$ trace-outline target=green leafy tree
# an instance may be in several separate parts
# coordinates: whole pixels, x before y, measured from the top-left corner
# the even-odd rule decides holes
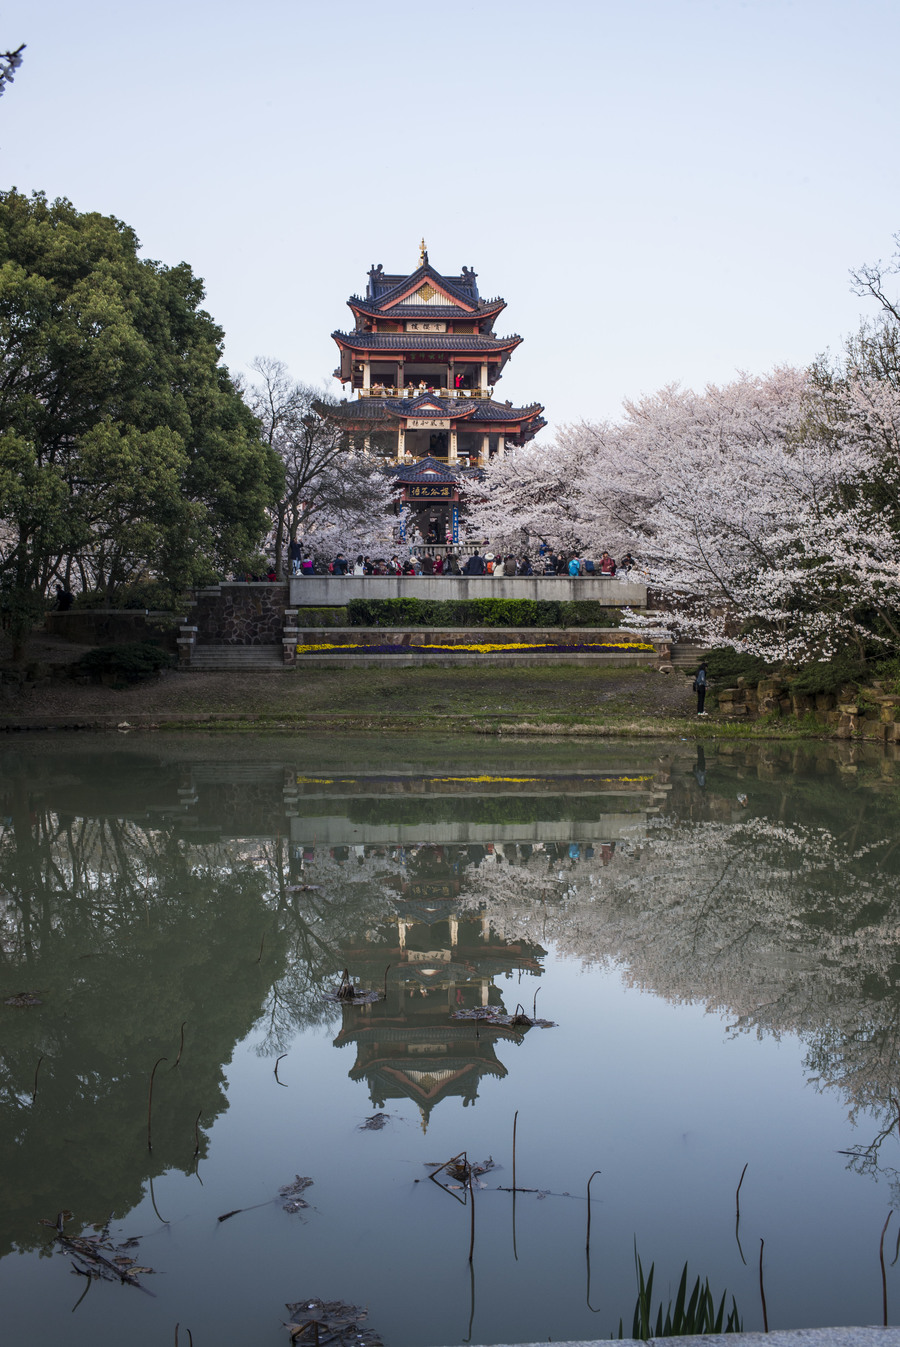
[[[206,580],[252,556],[267,528],[267,510],[281,492],[282,470],[275,453],[259,439],[259,427],[221,362],[223,332],[201,307],[204,287],[185,262],[173,267],[137,257],[140,244],[133,230],[113,217],[78,212],[70,202],[11,191],[0,193],[0,602],[5,627],[20,646],[35,605],[54,580],[114,596],[121,586],[146,573],[177,587]]]

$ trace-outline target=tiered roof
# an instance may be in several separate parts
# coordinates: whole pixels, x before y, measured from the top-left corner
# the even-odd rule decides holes
[[[523,439],[529,439],[546,425],[542,404],[536,403],[520,408],[491,399],[444,398],[431,394],[424,394],[417,398],[364,398],[357,401],[343,401],[336,406],[322,404],[317,408],[332,419],[350,427],[386,429],[397,422],[409,417],[438,420],[448,419],[461,429],[497,432],[506,426],[511,437],[521,433]]]
[[[394,477],[401,484],[454,484],[462,477],[479,477],[484,475],[480,467],[463,468],[456,464],[452,469],[445,463],[429,455],[411,464],[399,464],[385,468],[387,475]]]
[[[517,333],[499,337],[493,330],[494,321],[507,305],[499,296],[485,301],[479,294],[475,270],[464,265],[458,275],[444,276],[431,266],[423,240],[418,268],[407,275],[385,273],[381,265],[371,267],[365,296],[352,296],[348,302],[356,323],[352,330],[331,333],[342,355],[335,377],[361,387],[360,367],[396,361],[398,369],[418,366],[426,370],[449,360],[450,373],[480,368],[481,389],[465,390],[474,396],[441,398],[438,394],[402,398],[376,394],[365,377],[367,396],[332,408],[322,404],[316,410],[345,425],[365,431],[378,427],[386,429],[411,417],[451,422],[454,429],[500,433],[520,445],[534,436],[545,424],[540,403],[517,408],[486,397],[485,379],[495,384],[509,358],[523,340]]]

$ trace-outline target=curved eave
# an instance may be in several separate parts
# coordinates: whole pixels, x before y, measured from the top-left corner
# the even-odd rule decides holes
[[[410,416],[428,417],[435,420],[443,418],[465,423],[465,428],[483,433],[503,434],[522,444],[532,438],[547,424],[542,415],[545,407],[541,404],[532,404],[523,408],[499,408],[493,403],[465,402],[460,410],[456,410],[458,403],[444,399],[447,409],[443,414],[416,412],[415,407],[403,408],[395,402],[389,406],[386,400],[370,398],[343,402],[337,405],[314,403],[313,408],[320,415],[346,426],[361,429],[374,426],[393,427]],[[488,416],[484,414],[489,407],[494,413]]]
[[[398,421],[404,421],[411,417],[420,420],[434,420],[468,421],[477,415],[477,402],[455,403],[445,411],[439,412],[424,412],[409,407],[403,408],[394,403],[383,403],[387,419],[392,419]]]
[[[362,332],[346,333],[337,330],[331,334],[339,348],[359,352],[388,352],[401,353],[432,352],[445,350],[450,354],[489,354],[513,351],[524,339],[516,333],[502,338],[487,334],[436,334],[432,336],[412,333],[372,333]]]
[[[383,309],[379,303],[365,300],[353,296],[347,302],[354,315],[389,321],[428,319],[468,321],[495,318],[507,307],[506,300],[499,298],[468,308],[456,304],[439,306],[427,305],[404,306],[401,314],[395,305],[392,309]]]

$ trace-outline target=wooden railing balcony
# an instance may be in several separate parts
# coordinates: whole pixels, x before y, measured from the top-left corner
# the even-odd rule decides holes
[[[419,397],[429,393],[442,398],[459,399],[490,399],[494,389],[450,389],[442,387],[428,387],[424,389],[417,386],[412,388],[387,386],[378,384],[368,389],[357,389],[360,398],[369,398],[373,397],[398,399]]]

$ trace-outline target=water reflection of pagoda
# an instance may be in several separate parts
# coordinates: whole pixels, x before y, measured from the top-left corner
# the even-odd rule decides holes
[[[540,974],[545,950],[536,944],[498,940],[484,914],[459,910],[460,873],[469,859],[463,848],[426,847],[411,858],[410,873],[400,879],[394,914],[363,948],[344,950],[347,965],[365,986],[381,986],[387,964],[386,999],[364,1006],[344,1005],[342,1029],[334,1041],[336,1046],[356,1045],[357,1057],[350,1078],[367,1081],[373,1106],[382,1110],[389,1100],[409,1098],[419,1106],[424,1128],[436,1103],[449,1096],[461,1097],[464,1105],[474,1104],[483,1076],[505,1077],[507,1069],[496,1056],[498,1038],[521,1042],[526,1030],[453,1018],[453,1012],[487,1005],[509,1010],[493,981],[500,975]]]

